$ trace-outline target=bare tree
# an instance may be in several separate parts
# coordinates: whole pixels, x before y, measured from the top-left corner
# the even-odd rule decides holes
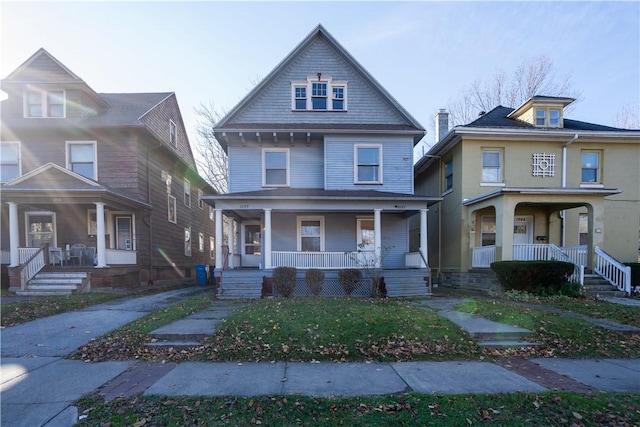
[[[199,171],[218,193],[226,193],[228,190],[228,160],[225,152],[213,133],[213,129],[215,125],[222,117],[224,113],[217,110],[212,101],[206,104],[204,103],[194,109],[200,118],[196,124],[196,132],[197,136],[196,145],[196,161]]]
[[[453,126],[466,124],[472,121],[482,112],[487,112],[499,105],[515,108],[534,95],[571,97],[580,100],[581,92],[573,89],[570,75],[559,77],[554,74],[552,60],[545,55],[539,55],[522,61],[510,76],[503,69],[496,69],[494,76],[488,80],[476,79],[472,84],[462,91],[459,97],[450,102],[447,108],[450,114],[450,121]]]
[[[628,129],[640,129],[640,115],[639,113],[640,109],[638,105],[634,106],[631,104],[627,104],[622,107],[616,116],[615,121],[615,126],[619,128]]]

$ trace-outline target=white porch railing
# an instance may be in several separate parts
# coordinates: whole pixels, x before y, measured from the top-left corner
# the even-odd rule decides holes
[[[25,248],[18,248],[19,258],[19,264],[22,265],[30,259],[34,254],[38,252],[41,248],[33,247],[29,247]]]
[[[31,256],[24,261],[24,264],[21,260],[21,270],[20,275],[21,289],[24,290],[27,284],[45,265],[45,261],[44,248],[28,248],[31,249],[35,249]]]
[[[300,269],[308,269],[312,268],[325,269],[360,268],[366,265],[371,261],[367,252],[308,252],[286,251],[272,251],[272,264],[273,268],[282,266],[293,267]]]
[[[566,254],[575,264],[582,265],[587,265],[587,245],[581,245],[577,246],[561,247],[562,252]]]
[[[135,251],[126,250],[106,249],[106,265],[133,265],[137,264],[137,252]]]
[[[473,248],[472,257],[472,268],[490,268],[491,263],[495,262],[496,258],[496,245],[488,245],[490,246],[475,247]]]
[[[631,267],[624,265],[608,254],[600,248],[595,246],[596,262],[595,272],[600,275],[620,290],[631,294]]]

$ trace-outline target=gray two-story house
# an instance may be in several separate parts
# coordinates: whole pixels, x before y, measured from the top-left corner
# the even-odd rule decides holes
[[[426,255],[427,239],[427,208],[440,199],[414,195],[413,148],[426,132],[423,128],[322,26],[318,26],[240,102],[215,125],[214,133],[228,155],[229,173],[229,193],[204,197],[214,208],[218,226],[216,233],[216,269],[222,277],[221,295],[259,296],[263,276],[268,278],[275,267],[282,266],[296,267],[301,275],[306,268],[325,269],[327,279],[324,294],[336,293],[336,282],[330,283],[340,268],[382,269],[389,296],[426,294],[427,259],[419,251],[409,252],[409,217],[421,217],[418,246]],[[228,250],[222,244],[222,215],[230,218]],[[298,286],[296,292],[304,294],[304,286]],[[369,290],[362,286],[361,293],[366,294]]]

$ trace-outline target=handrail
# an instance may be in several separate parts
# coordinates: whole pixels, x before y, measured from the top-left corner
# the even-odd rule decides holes
[[[594,271],[620,290],[626,292],[629,296],[631,293],[631,267],[623,264],[597,246],[595,247],[596,261],[596,266]]]
[[[424,263],[426,267],[428,274],[428,281],[427,285],[428,287],[429,293],[432,293],[432,277],[431,270],[425,257],[420,248],[418,248],[418,252]]]
[[[43,269],[46,264],[45,255],[45,247],[48,253],[48,244],[40,248],[26,260],[23,264],[19,266],[20,272],[20,280],[21,290],[25,290],[27,284],[39,271]]]

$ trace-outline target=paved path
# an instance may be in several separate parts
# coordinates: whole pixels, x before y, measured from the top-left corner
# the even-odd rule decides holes
[[[444,394],[475,393],[509,393],[517,391],[543,392],[550,390],[640,392],[640,359],[622,360],[512,359],[495,363],[468,361],[381,363],[234,363],[156,363],[135,361],[90,363],[60,358],[92,339],[155,310],[208,289],[200,287],[167,292],[161,294],[110,302],[79,311],[50,317],[0,331],[2,343],[0,367],[1,424],[9,426],[71,426],[77,419],[77,410],[69,405],[85,394],[97,389],[108,399],[140,393],[147,395],[220,395],[299,394],[318,396],[343,395],[374,395],[413,391]],[[196,320],[210,323],[236,307],[225,301],[208,309],[165,327],[165,333],[174,333],[177,326],[197,328]]]

